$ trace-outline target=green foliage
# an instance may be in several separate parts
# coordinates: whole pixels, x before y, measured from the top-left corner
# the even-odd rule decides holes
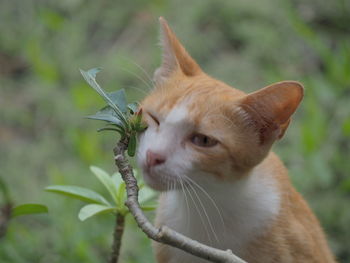
[[[46,191],[60,194],[73,198],[86,202],[110,205],[108,201],[102,196],[94,191],[89,189],[77,186],[65,185],[52,185],[54,186],[49,186],[45,188]]]
[[[117,96],[113,96],[113,97],[106,93],[99,85],[96,81],[96,74],[102,69],[98,68],[94,68],[87,71],[80,70],[80,71],[84,78],[91,87],[104,99],[109,106],[114,112],[115,115],[121,123],[119,127],[121,128],[124,133],[128,130],[128,122],[121,109],[120,109],[119,105],[115,104],[119,102],[125,103],[125,97],[124,95],[124,100],[123,102],[123,97],[120,95],[125,93],[121,92],[117,94],[119,94],[118,98]],[[112,100],[115,99],[114,101]]]
[[[128,151],[128,155],[132,157],[135,155],[137,143],[137,133],[141,132],[147,127],[142,122],[142,111],[136,109],[137,102],[135,102],[128,105],[125,94],[125,90],[123,89],[110,93],[106,93],[99,85],[96,81],[96,75],[100,70],[100,68],[94,68],[87,71],[80,70],[80,71],[84,78],[93,89],[106,101],[108,105],[103,108],[95,114],[87,117],[87,118],[106,121],[108,125],[114,126],[114,128],[108,127],[104,127],[98,131],[110,130],[115,131],[119,133],[121,137],[129,137]]]
[[[116,212],[116,208],[114,207],[104,205],[94,204],[89,204],[85,206],[80,209],[78,216],[81,221],[83,221],[95,215],[111,212]]]
[[[116,213],[126,216],[129,212],[124,204],[126,200],[126,192],[125,183],[122,181],[120,173],[117,173],[110,175],[105,171],[100,168],[95,166],[91,166],[90,170],[102,184],[112,200],[111,202],[107,201],[105,197],[94,191],[89,189],[77,186],[61,185],[55,185],[46,187],[44,190],[86,202],[88,204],[82,207],[77,217],[82,221],[83,221],[93,216],[106,213]],[[150,211],[155,209],[155,205],[150,203],[156,196],[155,192],[141,184],[140,186],[139,199],[141,208],[146,211]],[[137,174],[136,169],[133,173]]]
[[[48,213],[48,210],[46,206],[45,205],[37,204],[23,204],[17,206],[12,209],[11,215],[13,218],[18,216],[32,214]]]

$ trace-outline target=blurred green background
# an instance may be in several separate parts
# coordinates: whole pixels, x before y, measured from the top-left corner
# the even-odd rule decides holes
[[[73,0],[51,1],[28,0],[24,1],[1,0],[0,17],[0,176],[7,184],[14,204],[36,202],[46,204],[50,210],[49,215],[34,215],[14,219],[9,226],[7,235],[0,241],[0,262],[105,262],[109,254],[114,222],[112,216],[101,216],[81,223],[76,216],[82,203],[44,192],[43,187],[53,184],[74,184],[102,191],[103,187],[88,170],[89,165],[97,165],[112,173],[115,169],[111,150],[117,139],[110,132],[102,135],[95,132],[103,124],[82,118],[98,110],[104,103],[84,81],[78,70],[100,66],[105,69],[98,76],[99,83],[108,91],[125,88],[131,100],[140,100],[148,89],[149,77],[160,63],[160,49],[158,45],[158,16],[164,16],[192,55],[209,74],[247,92],[252,91],[274,82],[288,79],[301,81],[306,87],[305,98],[283,140],[274,147],[288,167],[294,184],[306,198],[324,226],[330,244],[340,262],[350,262],[350,10],[350,2],[346,0],[289,0],[221,1],[197,0],[193,1],[177,0],[93,1]],[[122,248],[122,263],[153,262],[150,243],[129,218]],[[5,201],[0,198],[0,207]]]

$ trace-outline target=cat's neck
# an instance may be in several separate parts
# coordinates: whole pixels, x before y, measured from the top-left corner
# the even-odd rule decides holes
[[[192,184],[187,186],[187,190],[179,190],[167,192],[164,197],[168,206],[162,211],[163,215],[169,219],[167,221],[170,226],[183,233],[198,240],[213,246],[229,244],[239,249],[241,245],[253,238],[253,236],[262,232],[266,227],[278,214],[280,207],[280,192],[278,189],[278,185],[273,176],[269,175],[274,171],[268,169],[266,165],[262,164],[253,169],[250,174],[243,177],[239,180],[231,183],[218,181],[205,183]]]

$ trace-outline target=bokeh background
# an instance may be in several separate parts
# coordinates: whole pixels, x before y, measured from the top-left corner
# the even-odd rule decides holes
[[[89,165],[97,165],[112,173],[115,169],[112,157],[112,149],[117,137],[110,133],[99,134],[95,131],[103,124],[82,118],[103,106],[103,101],[83,80],[78,70],[102,66],[103,70],[98,77],[99,82],[108,92],[125,87],[129,100],[140,100],[150,87],[149,77],[160,63],[160,49],[158,45],[158,16],[164,16],[192,55],[209,74],[247,92],[253,91],[273,82],[289,79],[301,81],[306,87],[305,98],[283,140],[277,143],[274,148],[289,168],[291,178],[297,188],[306,198],[320,220],[327,234],[330,245],[340,262],[350,262],[350,14],[350,0],[281,0],[223,1],[196,0],[192,1],[178,0],[91,1],[77,0],[46,1],[34,0],[18,1],[0,0],[0,176],[9,189],[12,202],[16,204],[35,202],[46,204],[50,211],[48,215],[34,215],[17,218],[11,221],[6,236],[0,240],[0,262],[105,262],[109,254],[114,221],[112,216],[100,216],[81,223],[76,216],[83,203],[42,191],[46,185],[69,184],[84,186],[103,192],[103,187],[89,171]],[[122,263],[153,262],[150,243],[129,217],[122,247]],[[0,207],[5,202],[0,192]]]

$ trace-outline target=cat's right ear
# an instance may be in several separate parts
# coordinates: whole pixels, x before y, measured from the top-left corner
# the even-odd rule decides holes
[[[263,144],[266,142],[273,142],[274,140],[282,138],[289,124],[291,116],[296,110],[303,97],[304,88],[300,83],[293,81],[283,81],[271,85],[255,92],[249,94],[242,99],[240,103],[241,109],[248,115],[247,120],[259,135],[260,143]]]
[[[161,84],[166,80],[173,74],[177,72],[181,72],[187,76],[193,76],[199,74],[201,70],[198,64],[194,60],[187,52],[174,33],[170,28],[164,18],[160,16],[159,20],[160,24],[160,40],[162,48],[162,62],[161,67],[156,70],[154,74],[154,80],[157,84]]]

